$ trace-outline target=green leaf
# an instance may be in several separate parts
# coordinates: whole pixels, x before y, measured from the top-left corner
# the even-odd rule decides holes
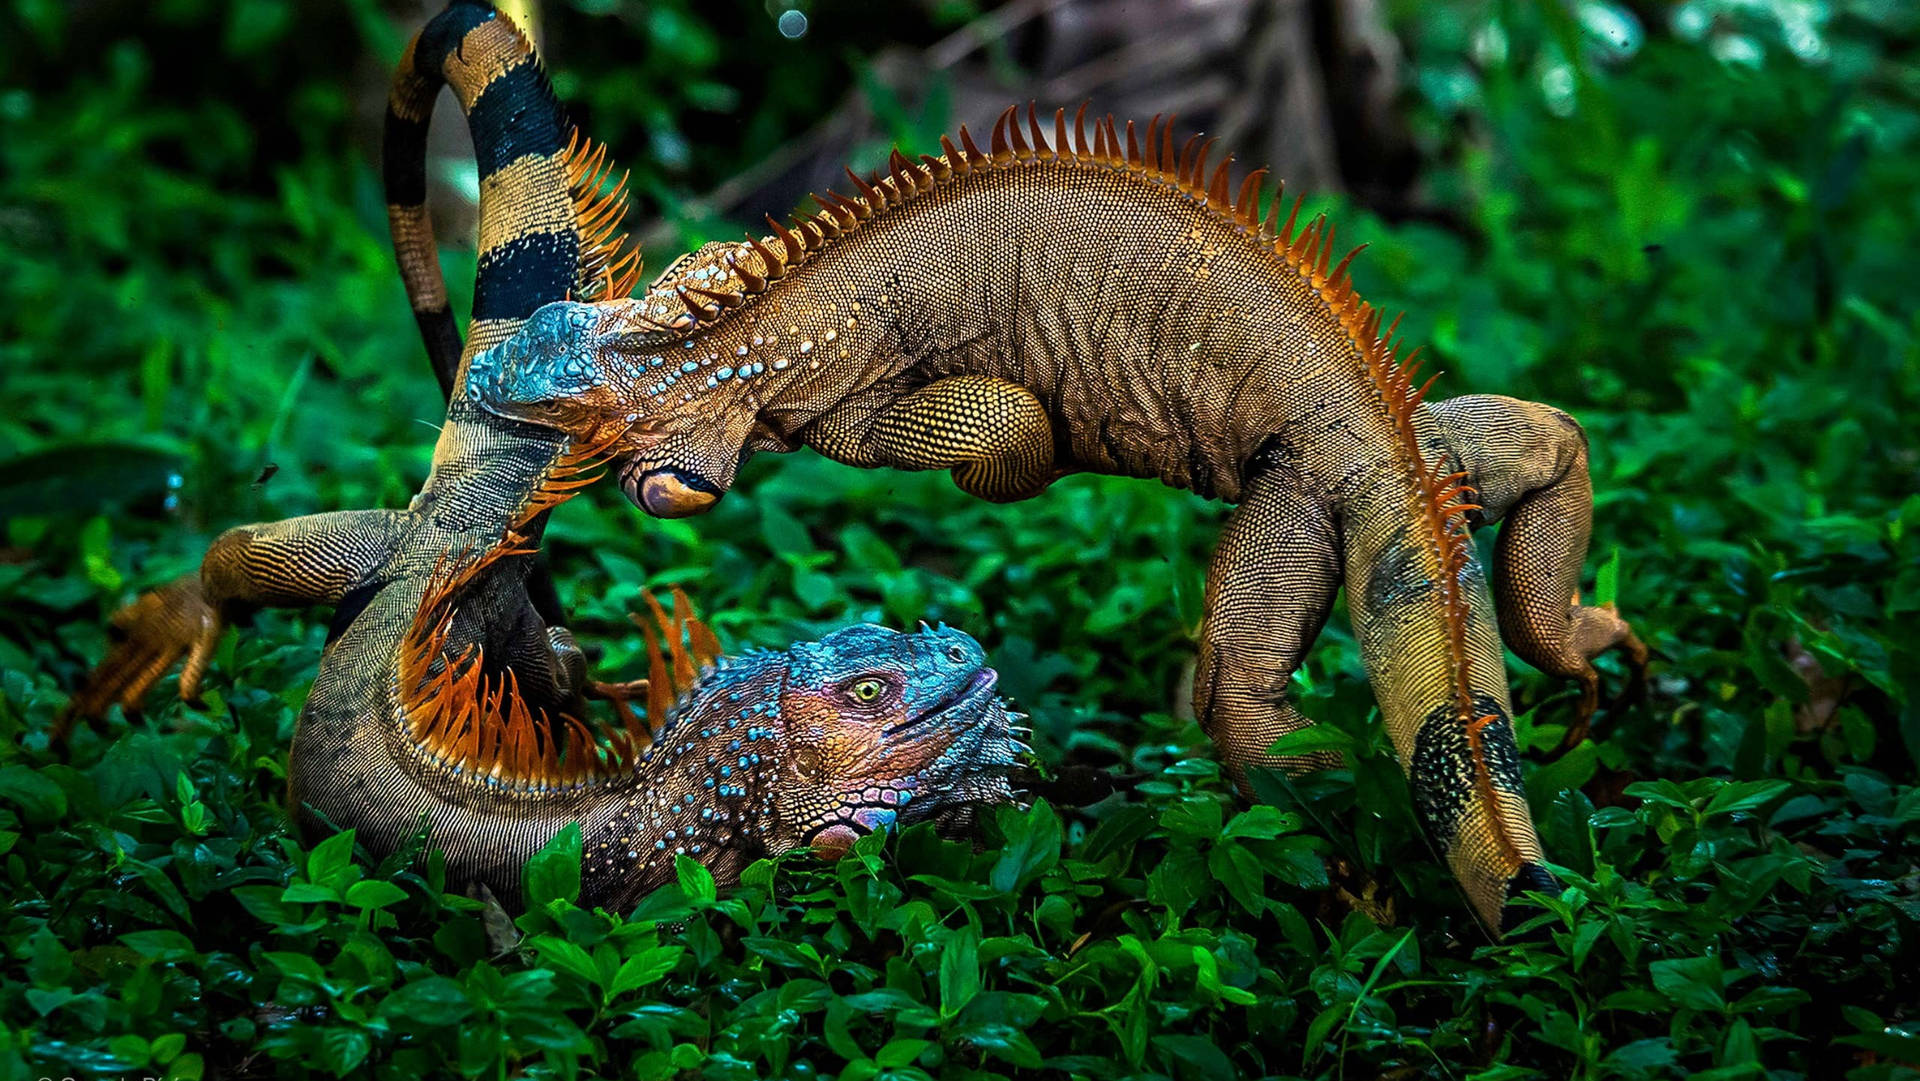
[[[164,1066],[174,1061],[185,1048],[187,1036],[181,1033],[168,1033],[156,1037],[151,1041],[150,1054],[152,1062]]]
[[[1302,821],[1298,815],[1281,811],[1275,807],[1265,804],[1252,807],[1235,815],[1226,825],[1220,835],[1224,839],[1238,838],[1269,839],[1299,829]]]
[[[549,935],[531,936],[526,942],[537,954],[542,964],[550,968],[571,974],[597,987],[602,983],[600,968],[586,950],[571,941]]]
[[[383,1016],[413,1024],[437,1027],[452,1026],[465,1019],[472,1011],[472,1003],[466,990],[457,982],[444,976],[429,976],[404,985],[393,992],[381,1004],[380,1011]]]
[[[528,860],[524,872],[524,885],[529,909],[539,909],[556,900],[571,902],[578,900],[581,878],[582,834],[578,823],[570,823]]]
[[[1273,742],[1266,750],[1267,755],[1303,755],[1326,751],[1347,753],[1353,749],[1354,741],[1347,733],[1330,725],[1314,725],[1285,734]]]
[[[1195,838],[1211,840],[1220,836],[1223,827],[1224,813],[1221,803],[1210,796],[1188,798],[1168,805],[1161,815],[1161,825],[1173,833]]]
[[[333,1026],[323,1030],[320,1039],[320,1061],[338,1077],[343,1077],[361,1064],[371,1051],[371,1040],[366,1032],[358,1028]]]
[[[980,991],[982,987],[978,957],[978,934],[969,926],[951,932],[943,943],[939,963],[940,1008],[942,1018],[954,1018]]]
[[[1754,810],[1778,797],[1792,788],[1791,782],[1780,780],[1762,780],[1758,781],[1737,781],[1725,783],[1708,801],[1704,813],[1708,815],[1725,814]]]
[[[1717,1010],[1724,1005],[1723,989],[1724,979],[1721,963],[1715,956],[1696,957],[1655,961],[1649,967],[1654,987],[1676,1005],[1695,1010]]]
[[[404,900],[407,895],[405,890],[396,884],[381,880],[363,880],[349,887],[345,895],[345,905],[361,909],[379,909]]]
[[[673,971],[686,951],[684,947],[675,945],[651,947],[625,959],[607,989],[608,999],[654,983]]]
[[[894,1069],[910,1065],[924,1051],[933,1045],[933,1041],[911,1038],[896,1038],[884,1045],[872,1058],[881,1069]]]
[[[686,899],[697,906],[714,903],[718,895],[714,877],[708,869],[698,861],[683,854],[677,854],[675,858],[676,875],[682,892]]]
[[[176,931],[160,929],[124,933],[119,937],[122,943],[139,955],[150,960],[166,962],[179,961],[191,961],[199,956],[191,939]]]
[[[1193,1035],[1157,1035],[1152,1038],[1152,1044],[1161,1054],[1162,1060],[1168,1064],[1170,1071],[1183,1078],[1208,1079],[1233,1077],[1239,1074],[1232,1062],[1221,1050],[1215,1040]]]
[[[317,985],[324,985],[326,981],[325,971],[315,959],[306,954],[290,951],[270,951],[261,955],[277,967],[288,977],[305,981]]]
[[[1598,568],[1594,593],[1591,604],[1601,607],[1612,607],[1618,604],[1621,567],[1621,548],[1615,546],[1606,562]]]
[[[1208,867],[1212,877],[1226,887],[1230,895],[1248,912],[1257,914],[1265,909],[1267,903],[1262,891],[1264,873],[1259,858],[1238,843],[1223,843],[1213,847],[1208,856]]]
[[[1180,916],[1193,906],[1211,879],[1205,860],[1197,851],[1190,849],[1178,849],[1171,852],[1149,872],[1147,895],[1151,902],[1164,906],[1173,916]]]
[[[1014,893],[1058,863],[1062,838],[1060,819],[1045,800],[1036,800],[1030,809],[1006,808],[999,813],[998,822],[1004,837],[1001,853],[990,874],[989,881],[995,890],[1008,894]]]
[[[0,796],[9,800],[19,807],[23,816],[30,822],[43,823],[56,821],[65,815],[67,808],[66,794],[52,779],[26,766],[20,765],[0,766]]]
[[[1097,862],[1114,852],[1128,849],[1136,842],[1150,834],[1157,824],[1157,817],[1152,809],[1144,804],[1134,803],[1118,807],[1089,835],[1079,855],[1084,861]]]
[[[313,884],[342,891],[359,876],[352,863],[356,831],[350,828],[326,838],[311,848],[307,863],[307,878]]]
[[[327,902],[336,903],[341,900],[340,892],[332,886],[306,882],[295,882],[290,884],[281,891],[279,900],[289,905]]]
[[[303,912],[292,903],[284,901],[285,888],[276,886],[256,885],[233,888],[232,894],[248,912],[263,922],[276,925],[288,925],[300,923]]]

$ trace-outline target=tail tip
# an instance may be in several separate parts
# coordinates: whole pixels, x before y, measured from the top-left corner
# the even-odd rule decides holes
[[[1555,893],[1560,889],[1557,880],[1539,864],[1530,861],[1523,863],[1509,880],[1502,909],[1499,929],[1503,938],[1509,935],[1514,929],[1541,912],[1537,906],[1524,900],[1524,895],[1529,892]]]

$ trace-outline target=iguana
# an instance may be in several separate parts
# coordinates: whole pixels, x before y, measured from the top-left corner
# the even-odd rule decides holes
[[[556,401],[555,383],[581,377],[569,356],[520,349],[538,336],[510,338],[520,402],[498,381],[488,410],[454,393],[425,485],[405,511],[343,511],[236,528],[214,541],[198,573],[142,597],[114,617],[124,636],[75,698],[72,713],[97,716],[115,701],[131,707],[184,655],[180,696],[195,698],[214,646],[231,620],[261,606],[336,606],[327,648],[294,737],[289,795],[302,824],[352,827],[375,850],[394,850],[427,825],[455,883],[480,883],[512,902],[524,860],[572,821],[584,827],[582,900],[620,908],[672,876],[675,855],[692,855],[727,883],[756,855],[803,847],[836,856],[862,833],[952,808],[1011,799],[1006,772],[1022,750],[978,642],[945,626],[908,634],[862,625],[780,651],[720,659],[716,640],[677,594],[673,619],[653,604],[659,635],[643,624],[653,654],[649,679],[616,685],[590,681],[573,637],[530,599],[526,583],[549,511],[592,481],[596,462],[647,443],[647,424],[629,413],[599,413],[580,395]],[[638,263],[611,259],[620,193],[601,191],[603,155],[570,135],[524,38],[485,7],[456,3],[410,44],[395,87],[388,148],[424,134],[425,110],[445,73],[470,113],[482,159],[504,163],[483,175],[481,236],[517,238],[483,248],[476,300],[475,340],[507,340],[528,314],[561,297],[625,292]],[[425,218],[397,205],[391,218],[406,280],[444,387],[450,387],[459,338],[444,304],[422,303],[421,281],[440,281],[406,260]],[[584,721],[586,698],[610,699],[623,723],[610,728]],[[419,181],[389,167],[390,191]],[[648,724],[626,705],[644,692]]]
[[[1355,290],[1325,218],[1299,223],[1300,200],[1262,199],[1263,169],[1238,179],[1198,135],[1176,143],[1173,120],[1122,126],[1056,111],[1049,140],[1036,111],[1002,113],[983,151],[963,126],[936,157],[893,154],[883,175],[849,175],[854,192],[819,197],[820,212],[740,242],[713,244],[677,262],[641,296],[558,306],[539,348],[568,356],[580,378],[554,384],[545,411],[567,397],[648,419],[652,441],[616,466],[629,497],[656,516],[698,514],[722,495],[749,454],[809,446],[848,465],[950,470],[961,489],[994,501],[1028,498],[1071,471],[1141,476],[1238,504],[1210,567],[1194,692],[1197,712],[1238,781],[1254,766],[1304,767],[1313,761],[1267,754],[1276,739],[1311,724],[1287,701],[1286,686],[1342,586],[1387,729],[1414,790],[1419,816],[1485,922],[1509,926],[1518,893],[1552,887],[1523,793],[1500,642],[1542,670],[1580,683],[1579,727],[1597,707],[1599,679],[1590,659],[1617,646],[1643,667],[1647,651],[1617,613],[1576,599],[1592,516],[1586,436],[1571,416],[1547,406],[1487,394],[1429,403],[1416,360]],[[470,348],[454,392],[506,417],[537,417],[514,387],[515,350]],[[1504,519],[1490,584],[1468,530]]]
[[[621,685],[592,684],[570,635],[543,622],[528,601],[524,581],[546,512],[587,483],[595,454],[553,430],[482,416],[450,420],[431,478],[408,508],[322,514],[228,530],[211,546],[200,573],[140,599],[117,619],[126,634],[75,703],[84,713],[138,698],[183,653],[190,655],[180,693],[193,697],[212,646],[231,617],[260,606],[337,605],[333,631],[294,735],[289,795],[301,825],[351,827],[375,851],[394,851],[426,826],[456,885],[480,883],[514,905],[524,861],[571,822],[583,826],[582,903],[624,908],[674,875],[674,856],[692,856],[728,884],[753,857],[801,847],[838,856],[861,834],[965,804],[1011,800],[1006,773],[1022,750],[978,642],[946,626],[905,633],[861,625],[785,649],[721,659],[717,642],[677,593],[671,619],[655,601],[649,679]],[[613,698],[623,724],[589,725],[585,698]],[[645,694],[646,723],[624,701]]]

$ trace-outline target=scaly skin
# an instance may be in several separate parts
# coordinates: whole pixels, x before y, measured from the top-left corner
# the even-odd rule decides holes
[[[139,698],[180,655],[191,656],[181,692],[190,697],[224,624],[258,606],[337,605],[340,613],[294,737],[289,794],[302,825],[352,827],[374,851],[394,851],[426,826],[456,884],[481,884],[515,904],[524,861],[571,822],[583,826],[583,901],[621,909],[671,877],[676,854],[698,859],[726,884],[757,856],[803,847],[836,856],[864,833],[962,804],[1009,800],[1006,772],[1020,749],[977,642],[944,626],[908,634],[862,625],[784,650],[722,660],[703,625],[659,616],[666,647],[649,680],[615,687],[588,683],[572,637],[539,619],[523,586],[545,513],[583,484],[586,457],[556,432],[483,415],[448,421],[432,476],[406,510],[325,514],[230,530],[213,544],[200,575],[143,598],[119,621],[129,634],[75,702],[86,713]],[[619,703],[626,725],[595,734],[582,719],[594,696],[647,696],[650,726]]]
[[[537,346],[499,347],[471,358],[463,392],[504,416],[540,416],[567,407],[645,418],[651,442],[619,467],[629,497],[656,515],[696,514],[713,504],[749,453],[809,446],[850,465],[951,469],[962,489],[994,501],[1027,498],[1069,471],[1142,476],[1240,504],[1210,569],[1195,706],[1236,779],[1252,767],[1313,765],[1266,753],[1276,739],[1311,723],[1286,701],[1285,687],[1344,584],[1370,679],[1425,824],[1486,924],[1501,929],[1524,911],[1507,906],[1523,890],[1552,888],[1523,795],[1499,634],[1529,663],[1583,684],[1583,721],[1597,694],[1591,656],[1620,644],[1639,662],[1645,653],[1618,615],[1574,601],[1592,514],[1584,435],[1571,417],[1545,406],[1484,395],[1428,405],[1409,365],[1332,257],[1331,227],[1283,220],[1278,195],[1263,221],[1257,174],[1232,193],[1224,163],[1209,176],[1207,147],[1175,150],[1170,127],[1137,131],[1056,114],[1051,145],[1031,112],[1027,132],[1009,109],[982,153],[965,133],[938,158],[894,160],[855,197],[830,196],[820,214],[757,240],[711,245],[675,264],[642,298],[553,307]],[[542,398],[515,375],[533,356],[559,354],[579,376]],[[1467,529],[1507,518],[1490,584]]]
[[[508,339],[540,306],[557,300],[627,295],[639,268],[637,253],[618,257],[623,186],[601,191],[611,171],[602,150],[580,136],[567,121],[526,36],[489,5],[471,0],[453,0],[407,44],[395,74],[385,119],[383,166],[390,228],[399,268],[437,378],[450,404],[458,400],[458,371],[473,352]],[[465,347],[449,306],[426,202],[425,168],[426,136],[434,102],[443,86],[451,89],[468,121],[480,174],[480,245],[470,335]],[[565,622],[559,600],[544,567],[537,567],[528,580],[530,598],[541,618],[556,625]]]
[[[1003,115],[984,154],[965,135],[917,163],[898,156],[851,198],[830,195],[821,214],[748,243],[712,245],[675,263],[642,299],[626,300],[632,264],[608,271],[614,218],[582,177],[600,157],[563,154],[557,110],[523,39],[481,5],[458,0],[412,46],[396,81],[386,167],[400,261],[443,386],[505,416],[590,428],[610,417],[645,417],[652,443],[626,456],[620,473],[631,499],[657,515],[697,514],[722,495],[748,453],[808,446],[853,465],[951,469],[962,489],[991,500],[1025,499],[1074,470],[1145,476],[1239,504],[1209,573],[1194,704],[1237,780],[1253,767],[1307,768],[1317,759],[1267,755],[1274,739],[1308,726],[1284,691],[1344,583],[1371,679],[1421,812],[1481,917],[1497,928],[1515,891],[1550,886],[1522,796],[1499,645],[1582,687],[1576,735],[1598,704],[1593,655],[1620,645],[1639,668],[1646,652],[1619,616],[1575,601],[1592,516],[1585,437],[1571,417],[1545,406],[1487,395],[1429,404],[1332,257],[1331,229],[1261,214],[1257,174],[1234,186],[1191,141],[1176,153],[1170,124],[1147,132],[1056,116],[1050,141],[1035,116]],[[474,130],[483,170],[482,277],[472,340],[458,358],[418,183],[428,104],[441,76],[453,85]],[[606,301],[525,329],[518,349],[500,345],[565,284],[574,298]],[[1490,582],[1465,529],[1505,519]],[[573,358],[565,377],[520,378],[537,352]]]
[[[389,851],[428,825],[453,879],[517,898],[523,860],[572,821],[584,826],[583,898],[620,908],[671,876],[674,855],[692,855],[727,883],[756,855],[804,847],[835,856],[861,833],[949,808],[1010,799],[1004,772],[1019,749],[977,642],[945,627],[910,635],[861,626],[783,651],[723,661],[696,678],[696,661],[717,661],[717,646],[701,625],[659,619],[671,665],[659,656],[648,681],[592,683],[545,578],[532,570],[548,511],[584,484],[591,460],[651,445],[633,414],[601,411],[571,368],[520,356],[521,401],[499,386],[489,409],[475,406],[457,375],[464,359],[435,258],[421,180],[426,118],[443,80],[467,110],[482,163],[481,254],[472,337],[465,352],[503,341],[506,355],[554,329],[513,337],[533,312],[564,296],[624,295],[636,264],[611,258],[620,199],[599,190],[607,170],[598,151],[571,135],[524,37],[486,6],[457,0],[407,47],[389,104],[387,149],[390,216],[403,276],[449,405],[426,485],[405,511],[344,511],[228,530],[211,548],[199,573],[144,596],[114,617],[125,637],[75,698],[73,714],[98,715],[116,702],[133,709],[174,662],[186,657],[179,693],[193,699],[224,626],[258,606],[337,605],[335,628],[295,736],[290,794],[302,823],[357,827],[362,842]],[[583,721],[587,697],[612,699],[625,729],[596,734]],[[645,694],[652,725],[643,727],[626,700]]]

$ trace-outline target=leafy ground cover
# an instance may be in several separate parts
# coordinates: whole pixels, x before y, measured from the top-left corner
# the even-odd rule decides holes
[[[339,71],[343,55],[389,62],[399,39],[369,2],[317,23],[290,3],[172,2],[105,28],[55,4],[21,0],[0,90],[0,371],[6,408],[0,420],[0,1076],[898,1077],[1913,1078],[1920,1060],[1920,671],[1909,625],[1920,611],[1920,380],[1912,249],[1920,191],[1915,15],[1896,3],[1690,4],[1642,12],[1608,5],[1398,5],[1432,220],[1388,223],[1332,201],[1344,233],[1373,243],[1356,275],[1448,369],[1439,393],[1503,392],[1563,405],[1589,428],[1599,497],[1592,594],[1626,609],[1657,653],[1649,698],[1605,714],[1593,740],[1558,758],[1568,691],[1514,663],[1533,807],[1566,884],[1520,941],[1489,943],[1419,836],[1346,631],[1336,618],[1295,688],[1348,767],[1232,800],[1197,729],[1179,714],[1206,553],[1224,510],[1144,483],[1078,477],[1011,509],[965,501],[940,477],[851,471],[808,457],[757,460],[715,514],[692,523],[644,522],[609,491],[568,504],[551,531],[564,596],[611,671],[630,670],[642,644],[624,617],[640,588],[688,582],[731,644],[777,644],[855,620],[947,619],[984,639],[1053,770],[1094,767],[1117,779],[1113,795],[1001,812],[978,847],[921,832],[863,840],[843,862],[771,861],[723,898],[697,866],[630,914],[577,908],[577,853],[563,837],[528,870],[537,905],[515,921],[445,892],[433,858],[372,858],[344,834],[306,847],[287,831],[284,754],[325,632],[320,618],[269,612],[221,649],[205,713],[170,703],[81,735],[70,758],[46,746],[50,721],[105,640],[105,616],[136,591],[190,569],[213,534],[240,521],[404,501],[423,477],[437,404],[386,250],[380,196]],[[655,202],[714,180],[860,65],[862,43],[773,57],[767,105],[724,84],[737,43],[717,15],[672,2],[635,12],[581,0],[568,18],[619,29],[561,61],[560,83],[623,150]],[[456,288],[472,257],[449,253]]]

